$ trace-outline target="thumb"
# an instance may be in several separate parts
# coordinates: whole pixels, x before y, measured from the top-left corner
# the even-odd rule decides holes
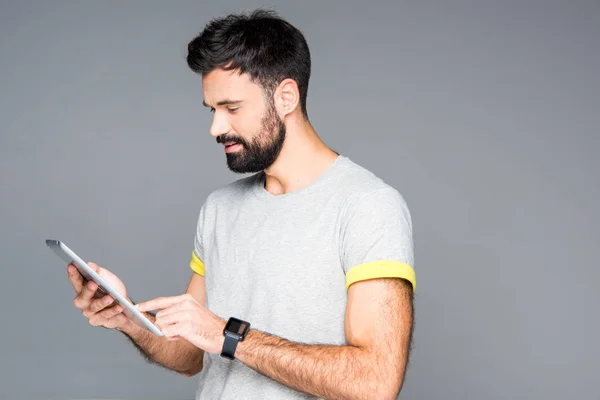
[[[100,268],[98,265],[92,262],[88,262],[87,264],[97,273],[99,272]]]

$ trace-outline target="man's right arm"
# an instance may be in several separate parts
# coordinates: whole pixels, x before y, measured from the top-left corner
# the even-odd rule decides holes
[[[185,376],[194,376],[202,370],[203,364],[204,351],[184,340],[169,341],[162,337],[156,335],[136,325],[131,321],[124,326],[117,329],[126,335],[148,362],[154,363],[175,371]],[[186,293],[191,294],[196,300],[202,304],[206,304],[205,286],[204,277],[196,273],[193,273]],[[146,317],[154,323],[155,317],[152,315],[145,313]]]
[[[126,335],[133,343],[147,360],[177,372],[185,376],[192,376],[202,371],[204,351],[184,340],[169,341],[165,338],[154,334],[135,324],[124,315],[122,306],[114,303],[114,299],[108,295],[102,295],[98,290],[97,284],[93,281],[85,282],[72,264],[67,267],[70,280],[76,293],[74,304],[83,314],[92,326],[102,326],[109,329],[115,329]],[[190,280],[186,293],[191,294],[200,304],[206,304],[205,278],[194,271]],[[109,271],[100,267],[93,262],[87,264],[106,280],[122,294],[127,297],[126,289],[121,280]],[[147,317],[154,322],[154,316],[146,313]]]

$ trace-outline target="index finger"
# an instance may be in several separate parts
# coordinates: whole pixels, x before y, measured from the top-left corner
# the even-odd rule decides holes
[[[80,293],[83,288],[84,282],[83,283],[83,278],[79,272],[73,264],[72,263],[67,265],[67,270],[69,279],[76,293]]]
[[[137,303],[135,307],[140,311],[148,311],[162,309],[169,307],[178,303],[185,299],[187,295],[182,295],[178,296],[166,297],[161,297],[144,302]]]
[[[87,282],[86,282],[81,274],[72,261],[71,263],[67,265],[67,270],[70,281],[76,293],[78,294],[82,291],[84,287]],[[96,264],[92,263],[87,264],[96,272],[98,272],[99,268]]]

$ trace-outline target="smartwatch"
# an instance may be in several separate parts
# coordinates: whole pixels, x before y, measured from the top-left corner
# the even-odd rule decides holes
[[[235,359],[234,355],[237,346],[239,342],[243,341],[246,335],[250,328],[250,323],[233,317],[231,317],[228,321],[223,331],[225,338],[221,354],[222,357],[227,358],[231,360]]]

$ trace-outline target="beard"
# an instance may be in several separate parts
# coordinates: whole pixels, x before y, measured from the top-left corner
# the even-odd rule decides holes
[[[242,149],[236,152],[226,154],[228,168],[235,173],[253,173],[265,170],[271,166],[277,158],[283,146],[286,134],[286,129],[284,124],[277,114],[273,104],[271,104],[261,122],[262,130],[249,141],[238,137],[229,137],[225,135],[217,137],[217,143],[234,142],[242,145]]]

